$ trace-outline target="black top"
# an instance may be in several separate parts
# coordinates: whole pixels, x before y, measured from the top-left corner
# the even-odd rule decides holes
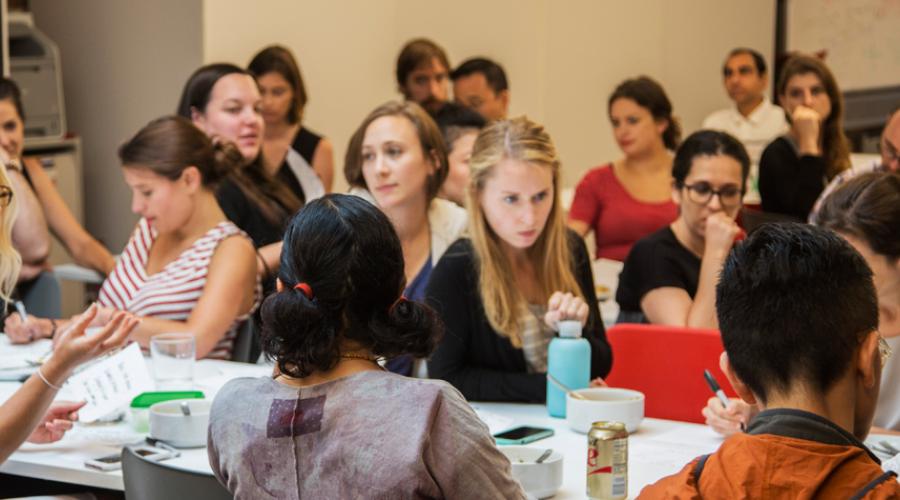
[[[692,253],[679,242],[669,226],[667,226],[639,240],[632,248],[625,262],[619,278],[616,300],[623,314],[642,314],[640,303],[645,294],[657,288],[666,287],[682,288],[693,298],[697,290],[701,264],[701,259]]]
[[[301,127],[296,135],[291,147],[296,151],[312,166],[315,152],[322,138],[323,137],[304,127]]]
[[[321,141],[322,137],[302,126],[295,136],[294,140],[289,147],[294,150],[312,167],[313,159],[316,149]],[[286,184],[291,190],[300,200],[301,204],[305,204],[306,198],[305,194],[299,181],[287,161],[287,154],[283,162],[276,175],[277,180]]]
[[[825,188],[826,180],[827,161],[823,156],[799,155],[797,147],[790,138],[783,136],[770,143],[763,152],[759,164],[759,189],[763,211],[791,216],[800,221],[805,221],[819,196]]]
[[[544,402],[546,398],[546,376],[542,373],[529,373],[523,351],[512,346],[509,339],[498,334],[493,330],[485,314],[480,296],[474,250],[469,239],[460,239],[453,244],[442,257],[432,272],[426,292],[426,302],[436,310],[446,325],[445,335],[428,363],[429,376],[450,381],[468,400]],[[607,376],[611,366],[612,354],[601,319],[595,292],[590,261],[584,242],[574,232],[568,231],[574,274],[590,310],[588,321],[583,331],[583,337],[591,343],[591,377]]]
[[[228,219],[235,223],[239,228],[246,232],[253,242],[255,247],[259,248],[282,240],[286,220],[273,224],[265,218],[259,207],[250,200],[232,179],[225,179],[216,191],[216,197],[219,204]]]

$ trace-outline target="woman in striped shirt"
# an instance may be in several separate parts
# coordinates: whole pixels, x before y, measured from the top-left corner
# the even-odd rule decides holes
[[[131,336],[145,348],[153,335],[169,332],[189,332],[195,334],[198,357],[229,358],[237,324],[251,312],[259,298],[259,281],[256,274],[255,251],[249,238],[227,219],[216,201],[214,190],[217,182],[242,163],[242,155],[232,143],[213,143],[205,134],[182,117],[164,117],[151,122],[119,149],[125,180],[133,192],[132,210],[142,217],[116,265],[100,290],[100,310],[92,325],[105,325],[116,310],[127,310],[140,317],[142,322]],[[68,326],[70,320],[54,320],[29,317],[23,324],[18,315],[11,315],[4,326],[11,339],[24,342],[53,335]]]

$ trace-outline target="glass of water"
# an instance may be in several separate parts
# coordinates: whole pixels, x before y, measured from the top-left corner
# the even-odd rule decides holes
[[[188,390],[193,388],[193,378],[196,350],[194,335],[189,333],[167,333],[153,336],[150,341],[150,347],[153,372],[157,390]]]

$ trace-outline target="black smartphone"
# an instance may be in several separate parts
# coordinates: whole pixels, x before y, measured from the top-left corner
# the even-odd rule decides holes
[[[553,436],[554,432],[552,429],[526,426],[520,426],[494,435],[495,440],[498,445],[504,445],[527,444],[542,439]]]

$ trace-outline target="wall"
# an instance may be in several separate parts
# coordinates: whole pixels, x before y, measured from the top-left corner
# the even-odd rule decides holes
[[[620,80],[645,73],[663,82],[687,131],[695,129],[707,113],[728,104],[719,76],[723,56],[734,45],[748,45],[769,55],[773,46],[774,3],[728,0],[599,2],[592,0],[492,0],[458,0],[452,3],[429,0],[337,0],[330,2],[307,0],[271,0],[252,4],[238,0],[162,0],[150,3],[137,0],[81,0],[77,2],[31,0],[37,23],[61,47],[69,127],[84,138],[86,226],[115,251],[124,245],[136,219],[130,212],[130,195],[121,178],[115,151],[121,142],[150,119],[173,111],[181,88],[189,73],[202,63],[223,60],[245,65],[259,48],[272,43],[287,44],[298,56],[310,94],[305,123],[333,139],[336,152],[336,189],[344,190],[342,167],[346,142],[362,118],[379,103],[399,97],[393,75],[395,57],[406,39],[427,35],[443,45],[454,65],[475,54],[495,58],[506,67],[512,85],[512,115],[526,114],[546,125],[556,141],[564,163],[564,184],[571,187],[588,168],[619,157],[606,116],[606,98]]]
[[[198,0],[161,0],[150,2],[135,0],[80,0],[76,2],[61,2],[54,0],[31,0],[30,4],[38,27],[60,46],[68,128],[82,137],[83,147],[86,227],[115,253],[121,251],[133,228],[137,216],[130,212],[131,195],[123,180],[117,156],[118,146],[151,119],[174,112],[185,79],[202,62],[202,2]]]
[[[345,145],[356,126],[369,111],[384,101],[399,97],[393,75],[395,57],[406,39],[427,35],[445,47],[453,65],[476,54],[492,57],[504,64],[512,86],[512,114],[526,114],[546,125],[556,141],[566,168],[565,185],[574,185],[586,169],[619,156],[606,115],[606,98],[620,80],[645,73],[664,84],[686,131],[695,129],[709,112],[729,104],[721,85],[720,68],[726,52],[736,45],[747,45],[770,55],[774,41],[774,3],[731,0],[598,2],[593,0],[553,2],[546,0],[458,0],[452,3],[427,0],[342,0],[331,2],[274,0],[255,4],[253,12],[240,0],[211,0],[204,10],[204,61],[226,60],[245,65],[257,50],[270,43],[283,43],[298,56],[311,98],[305,119],[311,128],[330,136],[335,144],[337,169],[341,170]],[[338,171],[337,188],[344,188],[343,175]]]

